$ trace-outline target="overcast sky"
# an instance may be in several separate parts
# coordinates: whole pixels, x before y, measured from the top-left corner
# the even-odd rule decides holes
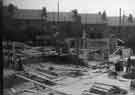
[[[127,15],[130,13],[132,13],[134,17],[135,15],[135,0],[59,0],[60,3],[59,4],[60,6],[59,7],[60,11],[66,11],[68,12],[72,10],[73,9],[78,9],[78,12],[89,13],[96,13],[100,11],[103,12],[105,9],[107,13],[107,15],[112,16],[118,16],[119,14],[119,8],[122,8],[122,13],[125,13]],[[12,3],[19,7],[17,8],[30,9],[40,9],[44,6],[46,6],[47,10],[50,11],[57,11],[57,4],[58,0],[3,0],[4,5],[6,5],[10,3]]]

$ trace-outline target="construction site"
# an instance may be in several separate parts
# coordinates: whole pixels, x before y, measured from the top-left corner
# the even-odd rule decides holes
[[[3,6],[2,13],[4,30],[2,38],[3,58],[4,63],[3,66],[3,95],[135,95],[135,43],[134,39],[135,35],[135,19],[132,14],[126,15],[120,7],[119,12],[119,16],[107,16],[105,11],[97,13],[82,13],[75,9],[67,12],[63,12],[59,11],[60,4],[58,0],[57,4],[57,11],[49,11],[45,6],[41,9],[24,9],[17,6],[11,3],[7,6]],[[31,6],[34,2],[32,0]]]
[[[15,63],[11,64],[10,68],[4,70],[3,79],[4,77],[4,95],[135,95],[134,85],[132,90],[131,88],[131,84],[132,78],[124,78],[126,71],[124,70],[118,73],[116,77],[112,72],[116,70],[115,69],[114,63],[119,61],[126,62],[126,56],[130,56],[128,54],[124,56],[120,57],[118,52],[124,48],[118,48],[111,56],[108,60],[87,60],[87,58],[80,60],[82,57],[79,58],[72,54],[72,55],[68,54],[66,55],[60,54],[59,56],[55,53],[50,53],[53,51],[45,51],[45,53],[41,52],[40,51],[41,47],[31,47],[24,44],[24,48],[23,50],[19,49],[14,50],[14,52],[16,52],[14,56],[21,56],[21,58],[23,65],[23,70],[19,71],[15,68],[18,68],[18,63]],[[14,42],[14,46],[16,46],[16,44],[21,44],[19,43]],[[129,48],[128,50],[124,50],[129,52]],[[134,71],[131,72],[134,73]]]

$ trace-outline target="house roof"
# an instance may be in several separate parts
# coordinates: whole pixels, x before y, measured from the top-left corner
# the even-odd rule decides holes
[[[15,14],[14,17],[14,18],[19,19],[41,19],[42,10],[30,10],[26,9],[28,10],[22,9],[18,9]],[[95,14],[79,14],[81,17],[81,23],[86,24],[86,23],[89,24],[97,24],[101,23],[99,24],[106,23],[102,20],[101,15]],[[73,21],[73,13],[71,12],[59,12],[59,20],[60,22],[67,21]],[[56,12],[47,12],[47,20],[50,21],[58,21],[58,13]],[[87,17],[87,22],[86,20]]]
[[[80,14],[81,18],[82,25],[83,24],[98,24],[107,23],[102,19],[101,15],[97,14],[82,14],[84,13]]]
[[[133,19],[133,23],[129,22],[128,21],[127,19],[129,18],[127,17],[126,16],[123,24],[123,17],[122,20],[122,24],[119,24],[119,17],[114,17],[116,16],[111,17],[107,17],[107,21],[105,21],[102,19],[102,15],[96,14],[95,14],[79,13],[79,14],[81,18],[81,23],[84,24],[104,24],[106,23],[110,26],[120,26],[118,25],[127,26],[135,26],[135,18]],[[22,19],[37,20],[41,19],[42,10],[40,9],[18,9],[15,11],[14,18],[17,19]],[[71,12],[60,12],[59,15],[59,22],[63,22],[66,21],[72,22],[73,20],[73,13]],[[58,20],[58,13],[56,12],[47,12],[47,20],[49,21],[53,21],[57,22]],[[3,16],[5,16],[9,15],[8,10],[7,12],[7,8],[4,7],[3,10]]]
[[[36,20],[39,19],[37,20],[41,19],[42,10],[28,10],[20,9],[22,10],[17,10],[15,16],[14,14],[14,18],[19,19],[32,19],[30,20],[34,19]],[[72,21],[72,17],[71,19],[72,14],[67,12],[63,12],[59,13],[59,21]],[[57,20],[58,16],[58,13],[56,12],[48,12],[47,15],[47,20],[50,21],[57,21],[58,19]]]
[[[119,23],[120,21],[119,22],[119,17],[114,17],[116,16],[112,17],[108,17],[107,20],[108,25],[113,26],[135,26],[135,18],[133,18],[133,22],[132,23],[128,21],[128,17],[123,18],[125,19],[122,18],[121,20],[121,24]]]

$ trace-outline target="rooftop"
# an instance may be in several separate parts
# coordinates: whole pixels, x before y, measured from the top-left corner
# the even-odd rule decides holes
[[[122,18],[121,20],[121,24],[118,23],[120,22],[119,19],[120,21],[119,17],[112,16],[114,17],[108,17],[107,20],[108,20],[107,23],[111,26],[120,26],[118,25],[127,26],[135,26],[135,18],[133,18],[133,22],[129,22],[128,19],[128,17]]]
[[[34,20],[32,19],[37,20],[41,19],[42,10],[38,10],[37,8],[37,10],[27,9],[28,10],[24,9],[17,9],[14,14],[14,18],[17,19],[26,19],[30,20],[28,19]],[[57,23],[58,19],[60,23],[61,22],[67,21],[72,22],[73,20],[73,15],[72,11],[70,12],[59,12],[59,20],[58,17],[58,12],[47,12],[47,20],[50,21],[56,21]],[[95,14],[84,14],[78,13],[78,14],[81,18],[81,23],[86,24],[86,23],[89,24],[106,23],[104,22],[106,21],[102,20],[101,15]],[[6,7],[3,12],[4,12],[3,15],[5,16],[9,14],[7,10],[6,11]]]
[[[118,25],[127,26],[135,26],[135,18],[133,18],[133,22],[132,23],[128,21],[128,17],[126,16],[125,16],[124,20],[122,16],[121,22],[123,23],[119,24],[119,17],[114,16],[112,17],[107,17],[107,21],[106,21],[102,19],[102,15],[97,13],[98,14],[94,14],[90,13],[92,14],[84,13],[78,13],[78,14],[81,18],[81,23],[84,24],[104,24],[106,23],[111,26],[120,26]],[[14,14],[14,18],[19,19],[37,20],[41,19],[42,10],[36,9],[37,10],[29,9],[17,9]],[[67,21],[72,22],[73,20],[73,15],[72,11],[68,12],[59,12],[59,19],[58,18],[58,12],[47,12],[47,20],[49,21],[53,21],[57,22],[59,20],[59,22],[62,22]],[[4,14],[3,14],[4,16],[10,14],[8,13],[6,8],[4,8]]]

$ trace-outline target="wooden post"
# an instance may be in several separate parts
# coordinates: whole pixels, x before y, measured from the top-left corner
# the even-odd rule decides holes
[[[79,58],[79,40],[78,38],[76,42],[77,51],[77,55]]]
[[[12,59],[12,63],[14,66],[15,54],[15,42],[12,42],[12,47],[13,51],[12,49],[13,53]]]
[[[119,22],[119,31],[118,36],[120,36],[121,28],[121,9],[120,7],[120,11]]]

